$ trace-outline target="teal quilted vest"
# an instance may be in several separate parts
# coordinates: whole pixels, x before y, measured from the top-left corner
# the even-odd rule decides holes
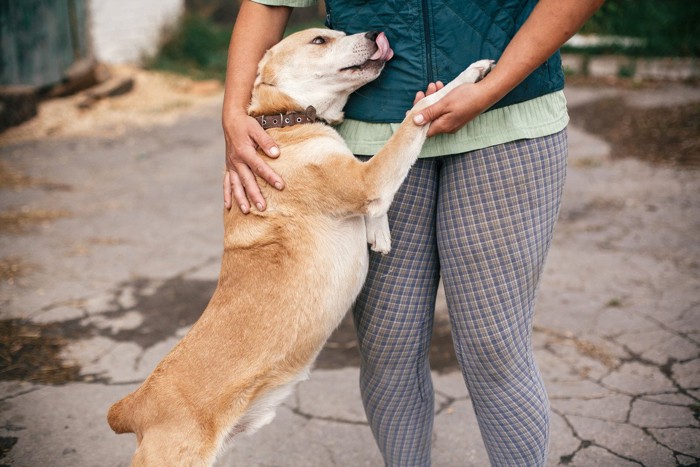
[[[428,83],[439,80],[448,83],[470,64],[480,59],[499,59],[504,49],[532,11],[538,0],[326,0],[327,15],[326,22],[328,27],[351,34],[371,30],[384,31],[395,53],[378,79],[363,87],[351,96],[345,109],[345,117],[371,122],[401,122],[412,104],[416,91],[425,89]],[[563,89],[565,80],[558,51],[518,86],[491,108],[497,108],[521,102]]]

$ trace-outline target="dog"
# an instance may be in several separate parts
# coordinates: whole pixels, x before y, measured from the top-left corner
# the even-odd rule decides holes
[[[326,123],[339,123],[343,117],[342,109],[351,93],[377,77],[393,54],[384,33],[373,32],[350,35],[327,29],[313,29],[295,33],[268,50],[260,62],[248,114],[262,120],[305,119],[313,122],[267,130],[281,150],[281,155],[268,163],[287,183],[281,192],[258,180],[268,204],[266,211],[243,214],[236,209],[224,212],[224,250],[218,285],[206,309],[184,338],[167,354],[141,386],[109,409],[108,424],[117,433],[135,432],[138,445],[132,461],[134,466],[211,466],[235,434],[253,432],[273,419],[277,405],[289,394],[296,383],[307,378],[313,361],[360,291],[368,271],[368,242],[373,250],[386,254],[391,249],[387,210],[420,151],[430,125],[416,126],[411,119],[416,112],[435,102],[459,84],[479,81],[492,68],[492,60],[477,61],[450,84],[419,101],[384,147],[366,163],[356,159],[335,130]]]

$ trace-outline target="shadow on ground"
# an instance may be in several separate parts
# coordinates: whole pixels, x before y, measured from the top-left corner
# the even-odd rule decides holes
[[[216,281],[187,279],[178,276],[164,281],[158,281],[142,278],[119,284],[104,311],[60,322],[42,323],[17,319],[0,320],[0,361],[3,367],[0,373],[0,380],[16,380],[47,384],[62,384],[73,381],[103,381],[99,375],[83,374],[79,365],[62,359],[62,350],[72,342],[96,336],[102,336],[118,342],[133,342],[145,350],[169,338],[177,335],[179,330],[190,327],[197,320],[209,301],[216,287]],[[317,360],[316,368],[333,369],[359,365],[360,361],[351,312],[349,312],[331,337]],[[450,371],[457,368],[448,322],[438,318],[435,327],[430,356],[433,369],[440,371]]]
[[[112,300],[106,304],[106,311],[59,322],[45,323],[13,319],[0,321],[0,358],[3,368],[0,372],[0,380],[17,380],[48,384],[61,384],[72,381],[96,381],[102,379],[94,375],[81,374],[80,367],[62,359],[61,351],[72,342],[95,336],[103,336],[118,342],[134,342],[145,350],[175,335],[177,331],[194,323],[206,306],[216,286],[216,281],[187,279],[178,276],[164,281],[156,281],[144,278],[122,283],[115,289]],[[132,319],[125,319],[131,313]]]

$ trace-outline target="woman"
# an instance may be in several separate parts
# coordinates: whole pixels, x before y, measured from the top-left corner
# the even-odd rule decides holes
[[[371,30],[384,30],[396,54],[380,77],[353,95],[346,107],[346,120],[338,129],[358,156],[371,156],[381,147],[413,102],[433,92],[474,61],[484,58],[497,59],[497,66],[481,83],[461,85],[413,120],[418,126],[432,121],[424,151],[396,196],[389,213],[393,249],[387,257],[372,253],[367,281],[353,311],[361,355],[361,390],[367,417],[387,466],[429,465],[434,399],[427,356],[439,277],[443,278],[458,360],[474,406],[491,465],[537,466],[545,464],[549,429],[549,407],[544,385],[533,359],[531,336],[535,293],[558,213],[566,168],[566,125],[568,121],[558,49],[591,16],[603,0],[440,0],[374,1],[326,0],[328,26],[350,33]],[[280,40],[293,7],[313,5],[313,0],[258,0],[243,3],[231,39],[223,114],[227,167],[223,193],[227,209],[234,203],[245,213],[266,208],[253,174],[257,174],[277,189],[284,189],[284,182],[254,151],[259,145],[270,158],[280,155],[275,143],[246,112],[258,61],[267,49]]]

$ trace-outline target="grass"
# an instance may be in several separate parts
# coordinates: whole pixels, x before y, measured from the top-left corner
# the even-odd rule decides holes
[[[175,29],[165,34],[167,38],[164,42],[158,54],[146,63],[147,68],[176,73],[186,75],[195,79],[218,79],[224,81],[227,62],[227,52],[231,29],[217,24],[204,17],[193,14],[186,14]]]
[[[683,56],[696,57],[700,56],[700,36],[697,32],[697,25],[700,21],[700,2],[693,0],[607,0],[600,9],[584,26],[581,32],[585,34],[594,34],[610,36],[622,36],[642,39],[644,44],[632,47],[617,45],[590,47],[584,49],[567,47],[563,49],[568,52],[585,53],[593,55],[606,54],[621,54],[633,56]]]

